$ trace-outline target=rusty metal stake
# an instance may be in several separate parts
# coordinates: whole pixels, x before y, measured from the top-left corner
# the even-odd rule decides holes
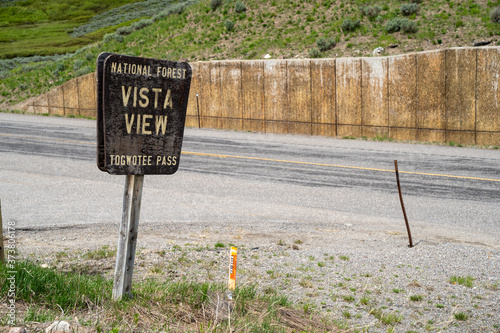
[[[405,221],[409,239],[409,248],[413,247],[413,244],[409,224],[404,205],[401,189],[399,177],[398,167],[397,160],[394,160],[397,183],[399,194],[402,209]]]
[[[200,129],[201,127],[201,123],[200,114],[199,105],[198,96],[199,96],[197,92],[196,96],[197,104],[198,120],[198,125]]]

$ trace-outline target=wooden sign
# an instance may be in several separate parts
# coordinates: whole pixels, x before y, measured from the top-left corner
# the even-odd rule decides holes
[[[103,53],[98,58],[98,83],[97,110],[98,168],[111,174],[134,175],[157,174],[174,174],[179,166],[185,121],[192,71],[191,66],[187,63],[127,56],[115,54]]]

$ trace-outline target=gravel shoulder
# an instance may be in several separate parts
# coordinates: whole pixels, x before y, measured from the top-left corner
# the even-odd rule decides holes
[[[344,327],[371,332],[385,332],[393,328],[398,332],[446,331],[451,332],[500,332],[500,244],[490,237],[488,242],[481,242],[481,237],[460,238],[451,231],[416,227],[412,229],[415,247],[409,248],[403,221],[398,230],[389,224],[360,220],[360,224],[342,223],[268,222],[256,225],[212,221],[187,223],[147,223],[140,225],[133,281],[145,279],[213,281],[223,283],[227,282],[229,249],[230,244],[238,247],[237,285],[256,284],[261,293],[278,292],[287,296],[300,308],[319,311],[336,320]],[[118,224],[109,223],[66,227],[25,228],[17,231],[18,249],[21,256],[61,270],[103,274],[111,278],[114,272],[116,246],[118,238]],[[460,280],[453,282],[453,277],[468,279],[470,286]]]

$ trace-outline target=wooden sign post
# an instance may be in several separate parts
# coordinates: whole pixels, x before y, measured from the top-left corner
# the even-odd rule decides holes
[[[188,99],[192,72],[188,63],[135,57],[106,53],[102,53],[97,60],[97,165],[100,170],[116,175],[127,175],[126,180],[115,271],[113,293],[113,300],[119,300],[125,295],[131,295],[131,289],[143,185],[145,174],[174,174],[179,166]]]

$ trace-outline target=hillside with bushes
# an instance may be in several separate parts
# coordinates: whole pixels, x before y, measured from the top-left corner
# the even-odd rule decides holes
[[[228,59],[254,59],[271,58],[278,59],[354,57],[363,56],[380,56],[479,44],[497,45],[500,39],[500,1],[468,0],[451,1],[409,0],[352,0],[348,1],[322,0],[295,0],[275,1],[253,0],[189,0],[177,1],[155,0],[140,1],[128,0],[86,0],[87,6],[74,7],[69,0],[59,0],[45,4],[29,0],[22,1],[10,0],[2,4],[0,18],[0,58],[0,108],[4,109],[25,99],[46,92],[70,79],[95,71],[95,60],[100,52],[110,52],[138,56],[173,60],[202,61]],[[30,18],[16,20],[23,11],[32,10]],[[25,33],[19,32],[20,27],[25,27]],[[32,11],[34,5],[41,8]],[[46,33],[54,30],[53,36]]]

